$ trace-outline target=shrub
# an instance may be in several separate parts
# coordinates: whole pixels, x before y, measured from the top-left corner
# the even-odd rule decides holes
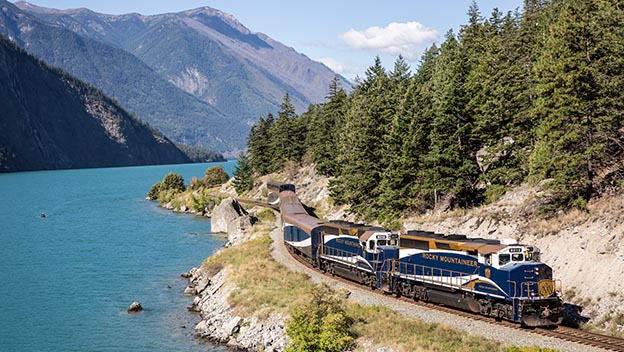
[[[188,206],[195,211],[197,213],[202,213],[205,211],[207,204],[208,203],[206,198],[201,194],[197,195],[191,194],[190,197],[190,203],[192,203]]]
[[[204,185],[207,187],[213,187],[221,185],[229,180],[229,176],[224,170],[222,166],[215,166],[208,168],[205,172]]]
[[[286,350],[290,352],[301,351],[343,351],[353,346],[354,342],[350,329],[354,321],[345,311],[345,300],[325,284],[315,286],[311,301],[301,306],[291,306],[291,317],[286,324],[286,331],[291,341]]]
[[[147,195],[147,197],[151,200],[157,200],[160,192],[162,183],[160,181],[152,185]]]
[[[498,200],[505,195],[509,188],[508,186],[501,185],[497,185],[493,184],[493,185],[488,186],[484,193],[484,195],[488,204],[492,203]]]
[[[177,192],[181,192],[185,190],[184,180],[182,176],[180,174],[174,173],[168,173],[163,179],[161,187],[161,189],[168,190],[173,190]]]
[[[270,223],[274,223],[276,219],[275,213],[270,209],[266,208],[265,208],[257,214],[258,219],[262,222]]]
[[[189,187],[191,190],[195,190],[204,187],[206,187],[204,178],[198,178],[194,176],[193,176],[189,185]]]

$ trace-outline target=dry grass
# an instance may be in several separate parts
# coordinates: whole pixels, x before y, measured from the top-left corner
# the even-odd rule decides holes
[[[532,347],[506,347],[502,343],[486,339],[480,336],[470,335],[443,324],[436,324],[426,323],[417,319],[404,317],[385,307],[374,307],[351,304],[348,308],[350,315],[354,317],[356,322],[353,328],[355,335],[360,337],[358,351],[367,351],[389,346],[394,350],[404,352],[444,351],[481,352],[554,352],[555,350]]]
[[[311,291],[312,284],[306,275],[289,271],[282,265],[273,260],[270,254],[270,249],[271,240],[268,235],[268,228],[259,230],[267,232],[257,238],[246,242],[238,246],[227,248],[206,260],[203,265],[204,269],[212,273],[216,269],[225,268],[230,274],[229,278],[237,288],[230,295],[229,302],[240,315],[248,316],[258,313],[265,317],[275,312],[286,314],[290,305],[306,302],[306,294]]]
[[[591,215],[586,211],[582,211],[577,209],[573,209],[566,212],[563,212],[551,218],[543,219],[536,218],[527,225],[525,229],[528,232],[540,236],[547,236],[557,234],[563,229],[574,227],[587,222]]]

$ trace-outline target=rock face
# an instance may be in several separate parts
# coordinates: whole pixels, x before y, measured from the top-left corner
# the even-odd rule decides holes
[[[132,302],[132,303],[127,310],[128,313],[137,313],[143,311],[143,308],[139,302],[135,301],[136,302]]]
[[[211,221],[211,231],[214,233],[227,233],[230,244],[237,243],[243,232],[249,228],[255,223],[256,219],[248,214],[246,210],[233,198],[228,198],[223,200],[220,204],[213,209]]]

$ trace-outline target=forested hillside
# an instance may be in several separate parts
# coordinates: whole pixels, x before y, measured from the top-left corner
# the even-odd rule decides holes
[[[319,172],[332,177],[331,190],[334,202],[352,205],[352,210],[364,218],[388,221],[405,212],[420,212],[436,207],[465,207],[495,200],[511,188],[525,182],[541,186],[543,193],[541,210],[547,213],[558,209],[574,207],[584,209],[590,199],[606,192],[621,191],[624,179],[624,120],[622,116],[624,100],[624,8],[621,3],[605,0],[526,0],[522,12],[505,14],[495,11],[485,18],[474,3],[468,11],[468,23],[456,34],[449,31],[442,43],[427,49],[414,73],[400,56],[390,71],[385,70],[378,57],[350,94],[346,94],[334,80],[324,103],[312,106],[298,117],[287,95],[276,118],[269,114],[254,126],[248,139],[251,163],[258,175],[276,171],[294,162],[315,162]]]
[[[49,66],[19,48],[15,43],[0,34],[0,172],[80,168],[182,163],[192,161],[167,138],[128,113],[114,101],[95,88],[60,70]]]

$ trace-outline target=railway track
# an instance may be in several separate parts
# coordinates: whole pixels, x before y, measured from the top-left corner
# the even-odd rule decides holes
[[[518,324],[507,321],[498,321],[494,318],[480,315],[440,305],[418,301],[404,297],[396,297],[401,301],[426,308],[444,312],[454,315],[498,326],[504,326],[509,328],[543,336],[550,337],[583,345],[595,347],[609,351],[620,352],[624,352],[624,339],[589,332],[578,329],[560,326],[555,329],[547,329],[543,328],[527,329],[522,327]],[[314,268],[299,256],[292,253],[289,248],[290,255],[300,263],[308,268],[349,286],[364,288],[361,284],[355,282],[344,278],[319,271]],[[375,294],[385,296],[390,294],[377,290],[371,290],[371,294]]]

